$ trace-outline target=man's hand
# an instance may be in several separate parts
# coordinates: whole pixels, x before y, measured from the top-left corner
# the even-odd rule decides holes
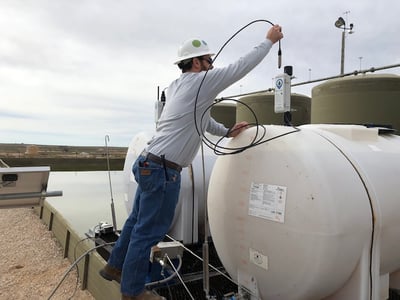
[[[267,33],[267,34],[266,38],[272,41],[272,43],[276,43],[278,41],[283,38],[282,30],[281,26],[277,25],[275,25],[271,27]]]
[[[236,137],[238,135],[243,131],[249,127],[248,122],[244,121],[237,123],[229,130],[227,137]]]

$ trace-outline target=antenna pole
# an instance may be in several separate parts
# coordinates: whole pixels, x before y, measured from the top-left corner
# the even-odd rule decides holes
[[[106,135],[105,138],[106,155],[107,161],[107,165],[108,173],[109,183],[111,198],[111,209],[113,226],[114,232],[117,232],[117,226],[115,212],[113,196],[112,187],[110,169],[109,156],[108,143],[106,143],[110,140],[109,135]]]

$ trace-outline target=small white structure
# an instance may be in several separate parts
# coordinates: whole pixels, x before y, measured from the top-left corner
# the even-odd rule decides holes
[[[62,191],[47,192],[47,185],[49,177],[50,167],[46,166],[42,167],[38,166],[39,167],[20,167],[0,168],[0,208],[29,207],[40,205],[43,200],[47,197],[58,196],[62,195]]]

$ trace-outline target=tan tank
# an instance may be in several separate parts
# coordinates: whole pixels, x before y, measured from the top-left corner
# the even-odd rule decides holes
[[[36,145],[29,145],[26,147],[26,151],[25,154],[30,157],[34,157],[38,156],[39,152],[39,147]]]
[[[314,87],[312,91],[311,118],[311,123],[315,124],[326,123],[368,124],[383,125],[388,125],[396,129],[398,135],[400,128],[400,76],[389,74],[366,74],[355,76],[331,80]]]
[[[211,109],[211,115],[216,121],[225,125],[226,127],[231,128],[236,122],[236,105],[235,103],[225,102],[221,102],[214,105]]]
[[[274,113],[274,93],[267,92],[246,96],[238,99],[245,104],[238,103],[236,111],[236,121],[246,121],[253,124],[255,121],[253,114],[246,106],[247,104],[256,115],[259,124],[267,124],[282,125],[284,124],[283,117],[283,113]],[[311,101],[310,97],[304,95],[293,93],[291,96],[292,124],[297,125],[309,124],[311,116]]]

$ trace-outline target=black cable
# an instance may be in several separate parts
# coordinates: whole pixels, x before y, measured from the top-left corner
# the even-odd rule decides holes
[[[215,144],[210,140],[207,137],[203,136],[203,143],[208,147],[213,150],[216,155],[230,155],[239,153],[244,151],[250,148],[270,141],[284,136],[293,133],[300,131],[300,129],[290,124],[290,125],[295,130],[288,132],[270,138],[265,140],[263,140],[266,134],[266,128],[262,125],[259,124],[257,117],[254,111],[250,107],[250,106],[243,102],[239,100],[226,98],[225,100],[229,100],[234,101],[243,105],[249,109],[255,119],[255,123],[249,123],[249,126],[256,126],[256,132],[255,136],[251,142],[246,146],[236,147],[230,148],[232,147],[225,147],[219,145],[226,136],[221,137]],[[204,117],[208,109],[217,104],[218,103],[214,103],[210,105],[202,115],[201,122]],[[258,138],[260,128],[263,130],[260,137]],[[291,120],[291,117],[286,117]],[[229,152],[223,152],[225,151],[231,151]]]
[[[75,295],[76,294],[80,278],[79,269],[79,267],[77,263],[76,265],[75,264],[76,268],[77,275],[75,287],[73,294],[68,298],[69,300],[73,298]],[[91,240],[91,238],[89,237],[82,239],[75,244],[74,249],[74,260],[75,262],[77,258],[76,256],[76,252],[78,245],[84,241],[89,240]],[[95,225],[98,226],[100,225]]]
[[[255,136],[249,145],[244,147],[234,148],[224,147],[219,145],[226,136],[228,136],[231,131],[228,131],[227,135],[220,138],[215,144],[210,140],[207,137],[203,136],[203,143],[208,147],[213,150],[216,155],[236,154],[241,152],[245,150],[255,144],[260,143],[265,136],[266,132],[265,126],[260,126],[264,131],[259,139],[257,139],[259,127],[258,119],[256,115],[249,105],[239,100],[227,98],[223,100],[229,100],[234,101],[243,105],[249,109],[255,119],[255,123],[249,123],[249,126],[257,126],[257,130]],[[212,108],[212,107],[218,103],[214,103],[207,107],[203,113],[201,119],[201,123],[208,110]],[[224,152],[221,150],[228,150],[232,152]]]
[[[271,22],[267,20],[254,20],[241,28],[234,33],[222,46],[217,53],[213,59],[214,63],[218,57],[223,50],[231,40],[235,37],[242,31],[251,25],[257,22],[266,22],[272,25],[273,26],[275,25]],[[202,131],[201,133],[197,125],[197,120],[196,113],[197,103],[200,91],[208,72],[211,68],[210,64],[209,67],[206,71],[199,86],[196,96],[195,101],[194,118],[196,130],[199,136],[202,136]],[[279,42],[279,49],[280,47],[280,40]]]
[[[116,243],[114,242],[111,242],[100,245],[98,245],[96,246],[91,248],[84,253],[76,260],[71,265],[64,274],[63,276],[57,285],[52,291],[47,300],[50,300],[54,295],[63,282],[67,276],[72,270],[76,265],[78,263],[87,255],[97,249],[100,248],[110,245],[114,245]]]
[[[194,121],[196,130],[198,134],[206,145],[208,147],[213,150],[215,154],[220,155],[227,155],[236,154],[242,152],[247,149],[274,139],[291,133],[299,131],[300,129],[293,127],[296,129],[294,131],[277,136],[264,141],[261,140],[265,137],[266,130],[265,127],[259,124],[256,115],[252,109],[246,104],[235,99],[222,98],[221,101],[226,100],[232,100],[240,103],[246,106],[250,110],[253,115],[255,119],[255,123],[248,125],[253,125],[257,127],[257,131],[254,138],[247,146],[243,146],[238,148],[233,148],[223,147],[218,145],[224,137],[223,137],[215,144],[204,136],[202,130],[203,119],[206,114],[216,103],[212,104],[206,108],[201,117],[200,124],[200,130],[197,124],[197,118],[196,114],[197,110],[197,104],[199,96],[200,91],[208,72],[211,68],[211,64],[206,71],[201,81],[198,89],[195,100],[194,115]],[[258,22],[264,22],[268,23],[272,26],[274,26],[273,22],[263,19],[259,19],[251,22],[241,28],[232,35],[223,45],[219,50],[212,61],[215,62],[218,56],[231,40],[235,37],[242,31],[251,25]],[[278,52],[279,62],[279,68],[280,66],[280,58],[282,53],[281,48],[281,42],[279,39],[279,48]],[[261,127],[264,131],[260,138],[257,139],[259,127]],[[228,150],[231,152],[225,152],[222,150]],[[227,135],[231,132],[230,130]],[[285,121],[286,124],[286,118]]]
[[[78,263],[87,255],[94,251],[95,250],[108,246],[114,245],[117,242],[113,241],[115,242],[110,242],[103,244],[94,246],[86,251],[78,258],[74,260],[74,261],[64,274],[63,276],[56,286],[52,291],[47,300],[50,300],[54,295],[57,291],[68,275],[74,268],[75,267],[77,268]],[[76,247],[79,243],[89,239],[91,240],[90,236],[89,238],[82,239],[75,245],[75,249],[77,248]],[[76,289],[73,294],[69,299],[72,299],[76,291]],[[176,269],[172,266],[172,267],[176,273]],[[79,277],[79,271],[78,273],[78,279]],[[178,272],[177,275],[179,276]],[[182,261],[179,262],[182,263]],[[75,251],[74,254],[75,256]]]

